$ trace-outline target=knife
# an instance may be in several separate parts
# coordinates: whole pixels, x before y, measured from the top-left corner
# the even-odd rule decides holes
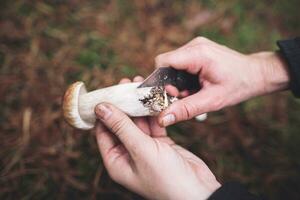
[[[191,91],[199,91],[201,88],[199,81],[199,76],[194,74],[187,73],[186,71],[182,70],[178,70],[171,67],[162,67],[157,69],[144,80],[138,87],[139,88],[146,87],[161,86],[172,85],[174,86],[180,91],[186,90]]]
[[[187,90],[193,92],[199,91],[201,88],[199,77],[199,75],[191,74],[183,70],[178,70],[171,67],[162,67],[157,69],[144,80],[137,88],[148,87],[161,86],[172,85],[176,87],[179,91]],[[207,113],[203,113],[195,117],[196,121],[202,122],[202,121],[206,120],[207,116]]]

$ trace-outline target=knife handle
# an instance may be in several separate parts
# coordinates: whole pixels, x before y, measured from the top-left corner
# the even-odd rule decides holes
[[[194,91],[199,91],[201,88],[199,76],[198,74],[191,74],[183,70],[177,70],[175,69],[177,72],[176,78],[175,83],[176,81],[175,85],[179,91],[185,90]]]

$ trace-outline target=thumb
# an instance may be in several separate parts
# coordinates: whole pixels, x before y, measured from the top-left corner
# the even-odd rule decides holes
[[[151,138],[140,130],[127,115],[112,105],[107,103],[101,103],[96,106],[95,111],[96,117],[101,120],[104,125],[113,132],[125,147],[129,153],[133,157],[137,155],[143,154],[145,147],[151,143]]]
[[[165,127],[181,121],[187,120],[204,113],[216,110],[214,107],[217,107],[216,102],[218,102],[218,100],[214,100],[213,96],[211,95],[209,91],[203,90],[202,90],[197,93],[174,102],[164,111],[160,113],[159,118],[158,120],[160,125]]]

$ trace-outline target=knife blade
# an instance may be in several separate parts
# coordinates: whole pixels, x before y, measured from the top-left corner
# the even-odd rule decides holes
[[[162,67],[157,69],[144,80],[138,88],[146,87],[161,86],[172,85],[176,87],[179,91],[187,90],[192,91],[197,91],[201,89],[199,78],[199,76],[194,74],[187,73],[186,71],[182,70],[178,70],[171,67]]]

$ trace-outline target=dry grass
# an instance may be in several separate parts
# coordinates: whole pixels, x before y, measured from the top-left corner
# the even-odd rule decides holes
[[[203,35],[244,52],[273,49],[275,40],[295,35],[300,33],[299,16],[296,0],[288,1],[263,1],[259,2],[230,0],[214,3],[215,1],[168,1],[153,0],[128,2],[124,0],[108,1],[81,1],[75,0],[23,1],[1,1],[0,28],[0,115],[1,129],[0,142],[1,146],[0,155],[0,199],[64,199],[68,198],[97,199],[134,199],[138,197],[112,182],[103,168],[93,134],[72,129],[65,123],[61,114],[61,98],[67,86],[77,80],[83,80],[90,89],[116,84],[123,76],[148,75],[153,69],[153,58],[159,53],[176,48],[198,35]],[[193,121],[182,123],[169,129],[170,135],[181,144],[205,160],[212,170],[221,181],[238,180],[247,185],[252,192],[265,194],[273,199],[297,199],[299,195],[300,180],[299,171],[300,167],[299,152],[300,140],[299,127],[300,102],[294,99],[287,93],[254,99],[241,105],[211,114],[208,120],[202,124]]]

